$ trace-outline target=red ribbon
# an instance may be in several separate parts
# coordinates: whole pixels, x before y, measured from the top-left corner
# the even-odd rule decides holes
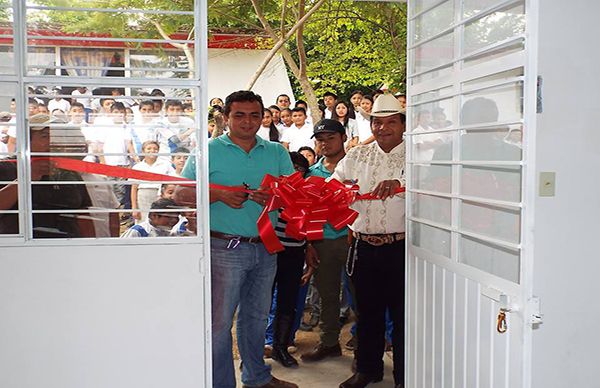
[[[283,208],[281,216],[287,223],[285,234],[297,240],[323,240],[323,227],[328,222],[334,229],[338,230],[353,223],[358,216],[357,212],[348,207],[357,200],[373,200],[380,199],[372,193],[358,194],[358,185],[348,186],[336,180],[325,181],[325,178],[313,176],[304,179],[298,171],[291,175],[277,178],[267,174],[261,184],[261,188],[272,195],[258,218],[257,225],[260,237],[268,252],[272,254],[283,250],[284,248],[276,234],[273,226],[268,215],[269,212]],[[32,161],[46,160],[51,162],[55,167],[67,170],[100,175],[144,181],[169,181],[190,182],[190,179],[141,171],[123,167],[112,166],[68,158],[52,157],[34,157]],[[250,193],[254,191],[241,187],[220,185],[211,183],[209,187],[213,189]],[[400,186],[394,194],[402,193],[406,189]]]
[[[291,175],[279,178],[267,174],[260,187],[267,188],[272,193],[272,197],[259,217],[257,224],[260,236],[268,252],[272,254],[284,250],[283,246],[277,237],[267,213],[282,208],[281,216],[287,223],[285,231],[286,235],[298,240],[323,240],[324,224],[329,223],[334,229],[338,230],[353,223],[359,214],[348,207],[356,200],[369,200],[380,199],[371,193],[358,195],[358,185],[348,186],[336,180],[325,181],[325,178],[313,176],[303,179],[301,173],[297,172]],[[394,194],[404,192],[405,188],[399,187]]]

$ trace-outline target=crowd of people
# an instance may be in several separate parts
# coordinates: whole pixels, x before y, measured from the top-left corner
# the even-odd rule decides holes
[[[359,318],[353,342],[346,345],[354,349],[353,375],[339,386],[343,388],[360,388],[382,379],[387,328],[388,347],[401,350],[394,353],[394,381],[401,388],[404,380],[404,284],[404,195],[395,193],[404,183],[404,153],[405,97],[381,93],[370,96],[356,90],[347,103],[330,91],[324,95],[320,121],[313,123],[306,102],[298,100],[292,108],[289,95],[281,94],[272,106],[265,106],[260,96],[248,91],[238,91],[223,100],[215,98],[210,101],[209,127],[209,183],[245,188],[239,191],[210,189],[213,377],[214,387],[235,387],[231,329],[237,310],[237,343],[242,361],[242,380],[245,387],[293,387],[297,385],[274,378],[264,359],[265,353],[286,367],[299,366],[292,352],[297,328],[311,329],[310,322],[301,323],[306,299],[320,323],[320,343],[300,358],[306,364],[341,355],[340,336],[340,312],[350,304]],[[180,98],[168,98],[158,89],[136,99],[125,97],[120,89],[103,90],[97,98],[89,97],[84,87],[72,91],[70,101],[58,88],[50,101],[29,100],[29,118],[32,153],[47,153],[59,144],[54,129],[77,129],[81,134],[82,155],[87,162],[181,178],[196,179],[196,158],[192,157],[197,137],[193,105]],[[91,192],[91,185],[39,185],[46,191],[55,189],[54,195],[41,195],[35,184],[33,209],[122,209],[115,224],[114,212],[105,214],[104,227],[71,223],[69,227],[60,227],[61,213],[52,213],[51,219],[43,219],[42,213],[34,214],[34,237],[91,237],[120,235],[125,238],[192,235],[196,233],[195,188],[190,186],[107,176],[110,184]],[[276,255],[269,254],[260,240],[256,222],[270,195],[260,186],[265,173],[275,176],[290,175],[296,170],[307,177],[316,176],[359,185],[362,193],[372,192],[377,199],[352,204],[359,216],[353,224],[338,230],[327,223],[322,241],[297,241],[285,234],[286,221],[273,212],[269,216],[285,249]],[[0,155],[10,159],[16,150],[17,139],[14,111],[0,116],[6,124]],[[72,173],[69,178],[51,178],[51,167],[32,162],[32,180],[99,180],[98,174]],[[17,210],[16,184],[2,186],[1,210]],[[1,213],[1,233],[18,233],[18,216],[14,213]],[[16,181],[15,163],[0,162],[0,181]],[[78,200],[63,204],[57,195],[68,186],[78,186]],[[58,233],[47,235],[50,226]],[[306,298],[310,283],[314,289]]]

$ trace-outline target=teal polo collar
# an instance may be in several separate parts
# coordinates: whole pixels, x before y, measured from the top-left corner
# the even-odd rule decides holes
[[[233,142],[227,133],[225,133],[217,138],[218,140],[222,142],[226,145],[228,146],[232,146],[242,149],[237,144],[233,143]],[[251,151],[259,147],[265,147],[267,141],[262,138],[258,136],[255,136],[256,142],[256,143],[251,150]]]

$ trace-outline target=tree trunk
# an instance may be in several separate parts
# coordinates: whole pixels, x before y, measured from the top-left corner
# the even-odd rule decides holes
[[[283,29],[284,22],[282,19],[280,27],[282,37],[291,37],[291,33],[296,27],[296,38],[299,39],[299,49],[300,64],[296,64],[292,56],[282,43],[279,50],[294,75],[298,80],[305,96],[306,101],[311,111],[311,116],[315,124],[321,120],[321,113],[318,107],[318,103],[315,91],[311,83],[306,74],[306,54],[304,49],[302,33],[303,25],[299,22],[286,35]],[[273,40],[279,42],[281,39],[275,32],[266,19],[257,1],[258,0],[252,0],[252,2],[258,17],[265,30]],[[321,6],[325,1],[321,0],[314,5],[306,15],[305,11],[304,0],[299,6],[299,18],[304,21]],[[282,9],[282,18],[285,14],[285,9]],[[284,8],[288,2],[284,2],[283,4]],[[256,79],[261,75],[255,75]],[[253,76],[254,82],[256,81]]]

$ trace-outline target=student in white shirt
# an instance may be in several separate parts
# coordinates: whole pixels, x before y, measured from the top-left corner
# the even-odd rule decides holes
[[[356,91],[351,92],[350,101],[352,105],[355,112],[355,116],[357,115],[359,110],[362,99],[364,97],[364,93],[363,92],[359,90],[354,90]]]
[[[356,113],[356,118],[358,129],[359,145],[364,145],[372,143],[375,139],[372,133],[370,123],[370,115],[372,108],[373,104],[373,100],[371,96],[366,95],[362,97],[359,108],[358,113]]]
[[[302,108],[294,108],[292,111],[292,117],[293,125],[284,131],[281,141],[282,145],[290,152],[295,151],[304,146],[314,148],[315,144],[314,139],[312,139],[313,130],[312,130],[311,126],[306,124],[306,111]]]
[[[272,105],[267,108],[271,111],[273,121],[278,128],[279,128],[282,123],[281,123],[280,119],[280,115],[281,109],[276,105]]]
[[[183,104],[178,100],[168,100],[165,105],[166,114],[162,122],[162,126],[157,129],[157,139],[160,145],[160,154],[170,153],[178,147],[184,147],[191,149],[195,147],[195,140],[194,136],[195,130],[195,122],[189,118],[184,116],[183,109]],[[167,155],[160,157],[168,159]]]
[[[272,115],[271,111],[267,108],[263,108],[263,118],[261,124],[261,126],[258,131],[256,135],[268,141],[279,142],[280,137],[280,133],[278,129],[273,122]]]
[[[142,144],[149,140],[156,140],[156,135],[157,129],[161,124],[156,122],[156,115],[154,112],[154,106],[152,100],[145,100],[139,103],[139,113],[131,126],[130,124],[131,137],[135,150],[138,154],[142,152]]]
[[[284,133],[285,129],[291,127],[293,124],[292,117],[292,113],[291,109],[287,108],[280,111],[280,118],[282,127],[279,129]]]
[[[336,101],[337,101],[337,95],[329,91],[328,91],[324,94],[323,98],[324,106],[325,104],[324,118],[329,119],[331,119]]]
[[[346,151],[358,145],[358,129],[354,114],[353,108],[347,103],[343,101],[338,101],[334,106],[334,110],[332,115],[332,119],[338,121],[343,125],[346,130],[347,141],[343,144]]]
[[[150,206],[159,197],[160,183],[150,182],[139,182],[141,183],[131,185],[131,201],[132,209],[140,209],[132,213],[133,218],[139,223],[146,220]],[[157,141],[150,140],[143,143],[142,150],[144,155],[143,160],[132,167],[132,170],[154,173],[164,175],[175,175],[175,171],[170,162],[163,159],[159,159],[156,154],[159,152],[159,145]]]
[[[121,238],[156,237],[170,236],[172,229],[177,223],[179,219],[179,216],[177,212],[160,212],[161,209],[176,209],[177,206],[173,200],[161,198],[154,201],[151,205],[151,210],[159,210],[157,211],[152,211],[146,220],[133,226],[121,235]]]
[[[55,109],[59,109],[63,112],[67,112],[70,110],[70,106],[71,104],[66,100],[59,96],[62,92],[62,89],[58,88],[54,88],[53,91],[54,96],[55,94],[55,98],[54,98],[48,102],[48,110],[52,113]]]

